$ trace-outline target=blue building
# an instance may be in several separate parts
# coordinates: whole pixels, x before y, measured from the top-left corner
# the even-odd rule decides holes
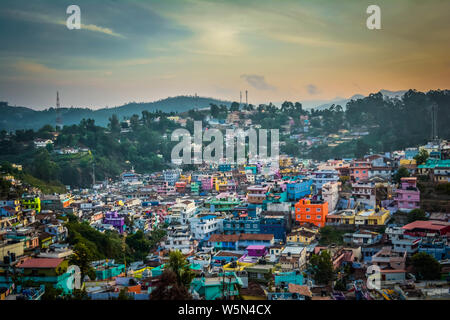
[[[311,189],[312,181],[310,180],[296,180],[298,181],[289,182],[286,189],[287,193],[287,197],[288,201],[297,201],[305,197],[306,196],[311,194]]]
[[[232,167],[231,164],[219,164],[218,169],[221,172],[227,172],[232,171]]]
[[[450,246],[444,242],[435,240],[436,241],[429,241],[420,243],[419,247],[418,252],[424,252],[432,256],[437,260],[439,261],[448,259],[450,256]]]
[[[257,166],[247,166],[245,167],[245,171],[251,170],[250,171],[253,173],[251,174],[255,174],[259,171],[258,170]]]
[[[262,210],[262,204],[255,204],[249,203],[247,207],[248,216],[252,218],[256,218]]]
[[[251,218],[245,217],[247,218],[242,218],[224,219],[223,226],[224,234],[238,234],[247,233],[245,234],[254,233],[260,233],[260,218]]]
[[[284,284],[286,285],[290,283],[296,284],[299,285],[303,285],[304,283],[304,279],[303,274],[299,271],[292,271],[290,272],[281,272],[274,274],[274,283],[276,286]]]
[[[407,148],[405,151],[405,158],[409,160],[415,159],[414,158],[419,152],[418,148]]]
[[[286,221],[284,217],[285,216],[278,216],[266,215],[261,218],[260,223],[260,233],[265,234],[273,234],[276,241],[282,241],[284,242],[286,238]]]

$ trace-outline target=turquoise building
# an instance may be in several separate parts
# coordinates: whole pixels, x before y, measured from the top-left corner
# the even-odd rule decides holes
[[[230,297],[235,297],[239,295],[239,289],[243,284],[241,279],[233,272],[225,272],[227,273],[222,273],[217,277],[206,278],[204,277],[195,278],[191,284],[191,291],[193,294],[197,293],[200,297],[206,300],[214,300],[226,298]]]

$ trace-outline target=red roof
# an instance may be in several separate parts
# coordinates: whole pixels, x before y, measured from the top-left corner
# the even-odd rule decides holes
[[[304,296],[312,297],[312,293],[307,285],[299,285],[291,283],[288,284],[289,292],[292,293],[297,293]]]
[[[19,268],[55,268],[59,266],[64,260],[63,258],[34,258],[26,260],[17,266]]]
[[[450,223],[446,222],[430,220],[428,221],[415,221],[404,226],[402,228],[406,230],[423,229],[434,230],[439,231],[446,228],[450,227]]]
[[[231,235],[223,234],[213,234],[209,237],[211,238],[207,241],[214,242],[235,242],[239,240],[241,241],[248,240],[270,241],[274,238],[274,234],[235,234]]]

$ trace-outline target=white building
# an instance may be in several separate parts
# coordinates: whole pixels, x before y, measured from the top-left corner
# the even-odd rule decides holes
[[[190,218],[190,222],[191,232],[194,239],[199,240],[208,239],[211,234],[218,233],[223,233],[223,219],[219,219],[214,215],[206,215],[206,216]]]
[[[334,211],[339,199],[339,190],[340,182],[332,181],[333,182],[328,182],[322,185],[322,196],[324,201],[328,203],[328,208],[329,212],[330,212]]]

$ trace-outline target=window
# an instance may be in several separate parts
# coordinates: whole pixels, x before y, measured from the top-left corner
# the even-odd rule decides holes
[[[308,215],[307,214],[306,219],[310,219],[310,215]]]
[[[319,221],[321,219],[321,215],[317,215],[316,217]]]
[[[359,170],[356,170],[355,173],[358,174],[359,172]]]
[[[364,170],[361,172],[364,174],[367,172]]]
[[[306,212],[310,212],[310,208],[306,208]]]
[[[317,212],[321,212],[321,208],[317,208],[316,211]]]

